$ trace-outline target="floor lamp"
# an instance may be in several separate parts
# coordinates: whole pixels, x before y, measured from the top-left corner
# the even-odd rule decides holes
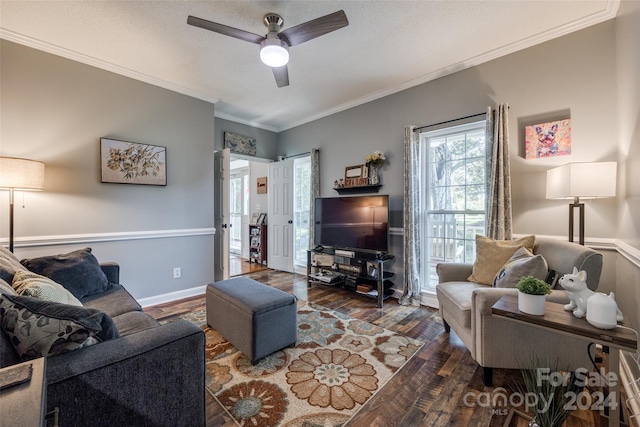
[[[37,161],[25,159],[8,157],[0,157],[0,189],[9,190],[9,249],[12,253],[14,249],[14,191],[40,191],[44,190],[44,163]]]
[[[615,197],[616,193],[616,178],[617,162],[596,162],[594,163],[570,163],[547,171],[546,194],[546,199],[573,199],[573,203],[569,203],[569,241],[574,242],[574,225],[575,209],[578,209],[579,217],[579,243],[584,246],[584,232],[585,222],[584,203],[580,203],[580,199],[587,199]]]

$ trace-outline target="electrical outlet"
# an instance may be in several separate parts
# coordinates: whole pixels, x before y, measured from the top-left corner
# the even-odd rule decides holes
[[[176,279],[181,277],[181,268],[179,267],[177,267],[173,269],[173,278]]]

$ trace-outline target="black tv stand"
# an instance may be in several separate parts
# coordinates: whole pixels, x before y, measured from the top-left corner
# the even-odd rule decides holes
[[[315,248],[307,251],[307,279],[309,284],[336,287],[358,293],[367,297],[376,299],[378,307],[383,308],[383,300],[393,295],[393,283],[390,279],[396,274],[385,270],[385,264],[392,260],[395,256],[380,252],[353,250],[354,257],[336,255],[334,248],[325,247]],[[313,254],[322,255],[323,261],[312,264]]]

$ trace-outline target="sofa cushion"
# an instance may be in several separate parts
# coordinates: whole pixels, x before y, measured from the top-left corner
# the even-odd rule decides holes
[[[0,247],[0,278],[10,284],[16,271],[21,270],[27,270],[27,268],[23,266],[15,255],[7,249],[1,246]]]
[[[52,356],[110,339],[118,337],[118,332],[111,318],[105,314],[96,310],[41,300],[26,296],[0,295],[0,324],[2,331],[10,337],[11,342],[19,356],[23,361],[45,356]]]
[[[22,260],[21,262],[28,270],[47,277],[62,285],[72,293],[76,298],[81,299],[86,296],[102,292],[109,289],[111,285],[108,281],[97,260],[91,252],[91,248],[85,248],[65,254],[55,255]]]
[[[535,243],[535,236],[531,235],[519,239],[511,240],[496,240],[480,235],[476,235],[476,259],[474,263],[472,273],[468,279],[469,281],[486,285],[492,285],[494,278],[501,268],[520,247],[525,247],[532,253]]]
[[[131,311],[112,318],[121,336],[125,336],[160,326],[158,322],[146,313],[138,311]]]
[[[59,284],[48,278],[29,271],[17,271],[14,276],[12,286],[18,295],[23,295],[50,301],[79,306],[83,304],[76,298],[69,291]]]
[[[540,279],[545,280],[547,275],[548,269],[546,260],[540,255],[534,255],[523,247],[518,249],[502,267],[496,275],[493,281],[493,286],[499,288],[515,288],[517,284],[522,277],[531,276]]]
[[[112,287],[108,290],[102,293],[92,295],[81,299],[82,304],[86,307],[96,309],[106,313],[113,318],[127,312],[134,311],[142,311],[142,307],[138,303],[122,285],[118,284],[112,284]]]
[[[471,282],[447,282],[436,285],[436,288],[438,301],[441,306],[441,310],[447,313],[452,317],[454,321],[466,328],[471,329],[471,314],[472,296],[474,289],[483,288],[487,286]]]

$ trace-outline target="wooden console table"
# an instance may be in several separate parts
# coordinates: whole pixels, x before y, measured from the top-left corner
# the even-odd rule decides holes
[[[610,387],[610,393],[615,393],[616,405],[609,408],[609,427],[619,427],[620,403],[619,351],[622,350],[634,352],[637,348],[637,339],[634,333],[627,329],[616,328],[607,330],[597,328],[588,323],[586,319],[578,319],[570,312],[564,310],[563,304],[545,302],[545,314],[541,316],[526,314],[518,310],[518,301],[516,295],[504,295],[492,306],[492,315],[518,322],[526,323],[530,325],[557,333],[583,339],[588,342],[592,342],[609,348],[609,353],[607,357],[607,369],[616,375],[616,383]]]
[[[15,385],[0,391],[0,427],[27,426],[45,426],[46,390],[45,368],[46,358],[39,358],[30,361],[0,369],[0,377],[11,375],[13,370],[31,366],[31,376],[29,380],[20,384]]]

